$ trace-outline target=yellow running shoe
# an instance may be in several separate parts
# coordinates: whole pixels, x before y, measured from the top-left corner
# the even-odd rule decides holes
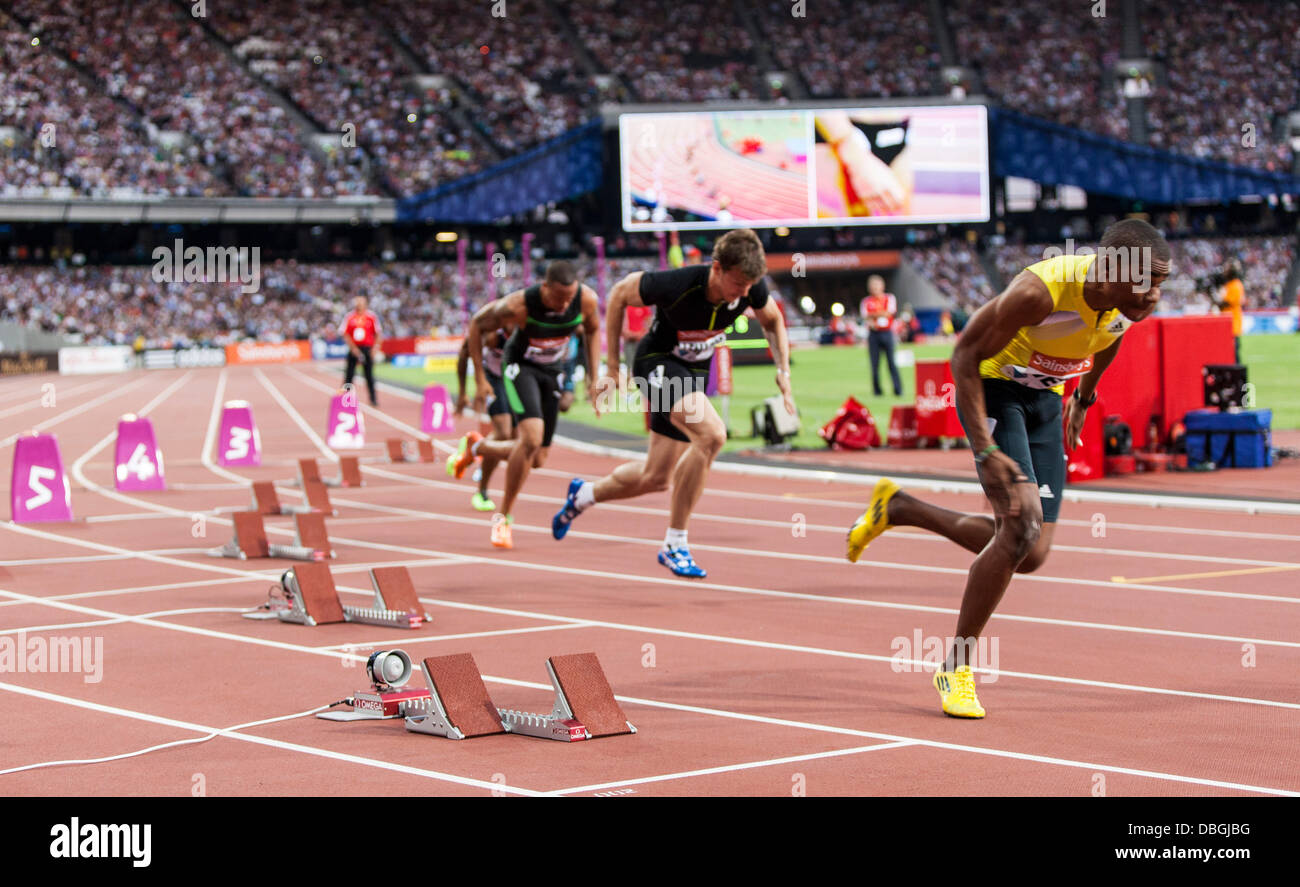
[[[491,535],[491,542],[494,547],[508,549],[513,549],[511,526],[513,517],[500,514],[495,514],[492,520]]]
[[[974,675],[969,665],[960,665],[953,673],[938,671],[933,678],[933,684],[940,694],[943,712],[952,717],[977,719],[985,717],[985,710],[980,704],[975,691]]]
[[[868,544],[893,526],[887,522],[887,507],[890,500],[900,489],[896,483],[886,478],[880,478],[875,486],[867,509],[850,530],[847,537],[847,559],[855,564]]]

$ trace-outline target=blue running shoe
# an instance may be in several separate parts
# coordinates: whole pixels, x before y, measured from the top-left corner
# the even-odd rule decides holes
[[[552,522],[553,539],[562,540],[566,534],[573,519],[581,513],[575,504],[576,496],[584,481],[580,478],[575,477],[571,481],[568,489],[565,503],[561,510],[554,515]]]
[[[665,550],[661,550],[658,554],[658,562],[672,571],[675,575],[692,578],[703,578],[707,576],[706,571],[695,563],[687,548],[673,548]]]

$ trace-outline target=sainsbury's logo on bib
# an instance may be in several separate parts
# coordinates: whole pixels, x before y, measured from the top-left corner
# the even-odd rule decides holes
[[[1028,387],[1042,389],[1050,389],[1062,384],[1068,379],[1088,372],[1093,366],[1093,356],[1078,359],[1057,357],[1035,351],[1026,366],[1007,365],[1002,368],[1003,374],[1010,379]]]
[[[725,332],[713,330],[689,330],[677,332],[678,343],[673,352],[675,356],[688,361],[702,361],[710,358],[715,348],[725,342]]]

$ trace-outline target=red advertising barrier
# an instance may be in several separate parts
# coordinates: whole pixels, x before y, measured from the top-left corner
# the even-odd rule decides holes
[[[956,392],[949,363],[945,361],[917,361],[915,367],[916,396],[915,403],[917,436],[921,438],[959,438],[965,436],[956,412],[955,397]]]
[[[226,346],[226,361],[228,365],[245,364],[268,364],[307,361],[312,359],[311,342],[304,340],[298,340],[275,343],[253,342],[243,342]]]
[[[412,354],[416,353],[416,337],[407,336],[409,337],[402,337],[386,338],[382,340],[381,350],[387,355],[408,354]]]
[[[1088,409],[1080,435],[1082,442],[1080,447],[1072,449],[1072,441],[1066,440],[1067,483],[1101,479],[1106,475],[1105,464],[1105,417],[1111,414],[1105,401],[1098,394],[1098,400]],[[1070,398],[1078,382],[1072,379],[1066,386],[1065,398]],[[1125,335],[1132,333],[1131,328]]]
[[[1220,315],[1203,317],[1164,317],[1150,318],[1133,325],[1125,332],[1119,352],[1102,379],[1097,392],[1107,402],[1105,415],[1118,415],[1131,429],[1134,449],[1148,448],[1148,429],[1153,417],[1159,418],[1158,429],[1162,437],[1189,411],[1202,407],[1204,398],[1201,375],[1202,365],[1235,362],[1230,316]]]

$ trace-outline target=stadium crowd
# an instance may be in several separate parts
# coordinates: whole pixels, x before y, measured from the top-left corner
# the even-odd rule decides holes
[[[455,0],[364,6],[338,0],[213,4],[202,19],[169,0],[107,0],[87,6],[63,0],[25,0],[0,13],[0,110],[0,194],[323,196],[384,193],[411,195],[478,169],[495,158],[484,140],[508,156],[590,119],[600,102],[628,98],[668,102],[767,98],[765,61],[795,74],[813,98],[941,95],[940,56],[926,6],[891,0],[863,6],[850,0],[820,0],[796,16],[787,0],[771,0],[750,10],[698,0],[673,3],[671,12],[607,0],[513,0],[504,16],[468,15]],[[1141,6],[1144,52],[1164,70],[1147,104],[1151,144],[1177,152],[1275,170],[1287,170],[1293,154],[1281,135],[1285,115],[1300,102],[1300,19],[1259,0],[1229,0],[1209,6],[1151,0]],[[1110,136],[1128,138],[1128,115],[1113,69],[1120,55],[1120,20],[1069,0],[1048,0],[1028,6],[1001,0],[945,0],[943,8],[959,62],[976,69],[984,91],[1005,106]],[[38,142],[41,126],[53,122],[63,138],[55,149]],[[356,127],[356,148],[344,142],[346,124]],[[431,74],[444,77],[436,88],[417,78]]]

